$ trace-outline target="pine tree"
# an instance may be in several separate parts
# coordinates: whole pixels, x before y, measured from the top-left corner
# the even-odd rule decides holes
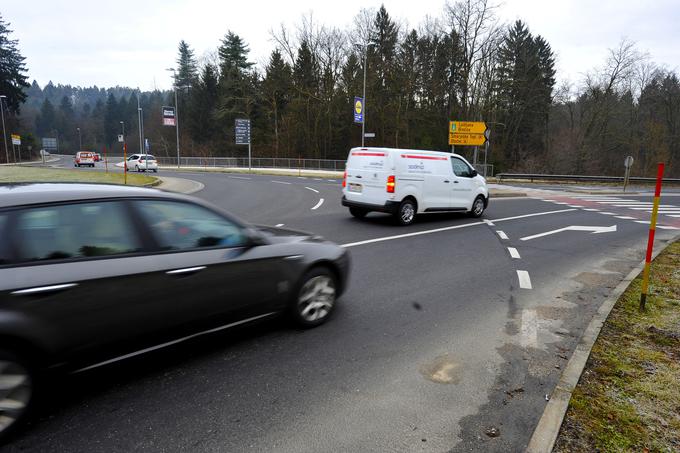
[[[272,52],[269,62],[265,70],[265,74],[262,86],[263,97],[266,101],[272,129],[272,144],[274,157],[278,157],[279,153],[280,141],[279,137],[280,131],[280,122],[282,114],[292,95],[292,86],[291,81],[292,75],[292,71],[290,67],[283,59],[279,49]]]
[[[183,39],[178,46],[177,71],[174,76],[174,83],[175,87],[190,86],[194,84],[198,77],[198,68],[194,53],[194,52],[186,42]]]
[[[105,144],[110,145],[115,141],[119,130],[121,118],[120,106],[114,94],[109,92],[105,106],[104,121],[104,138]]]
[[[56,113],[53,104],[47,99],[45,99],[42,104],[40,112],[36,118],[36,130],[39,136],[52,137],[57,127],[56,122]]]
[[[192,90],[192,94],[184,117],[191,136],[194,141],[200,144],[220,141],[219,127],[216,118],[216,112],[218,104],[219,88],[218,72],[217,68],[210,64],[206,64],[203,68],[199,79],[195,86]]]
[[[0,92],[7,97],[3,100],[7,109],[14,114],[19,114],[20,110],[20,106],[26,99],[25,89],[29,87],[25,73],[27,70],[24,63],[25,59],[21,54],[17,48],[18,40],[9,39],[9,35],[13,31],[8,28],[10,24],[4,21],[0,13]]]

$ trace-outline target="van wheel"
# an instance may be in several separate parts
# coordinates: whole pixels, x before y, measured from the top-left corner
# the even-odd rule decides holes
[[[364,218],[368,213],[369,211],[364,209],[352,207],[350,207],[349,210],[350,214],[354,217],[360,219]]]
[[[416,214],[416,206],[415,202],[411,199],[404,199],[401,203],[395,216],[396,220],[400,225],[404,226],[412,224],[415,218]]]
[[[471,216],[476,218],[481,217],[484,211],[485,207],[484,197],[480,195],[478,196],[477,196],[473,203],[472,208],[469,214]]]
[[[27,417],[34,401],[37,375],[33,367],[19,356],[8,350],[0,349],[0,381],[2,385],[0,395],[0,442],[19,426]]]

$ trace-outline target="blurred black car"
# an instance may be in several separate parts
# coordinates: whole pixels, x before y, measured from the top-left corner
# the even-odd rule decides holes
[[[193,338],[285,312],[302,327],[313,327],[327,320],[346,284],[350,260],[344,248],[309,234],[275,228],[250,226],[213,206],[193,198],[157,190],[93,184],[28,184],[0,186],[0,377],[0,438],[28,414],[41,379],[48,370],[75,371],[89,369]]]

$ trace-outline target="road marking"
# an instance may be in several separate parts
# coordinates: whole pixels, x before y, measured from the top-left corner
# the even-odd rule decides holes
[[[635,223],[646,224],[650,224],[650,221],[640,220],[636,220]]]
[[[335,183],[339,182],[339,181],[332,179],[327,179],[327,181],[331,182],[335,182]]]
[[[532,289],[532,286],[530,277],[528,272],[524,270],[516,270],[517,274],[520,288],[525,289]]]
[[[299,177],[301,176],[297,177],[297,179],[307,179],[307,177]]]
[[[482,219],[483,222],[489,226],[494,226],[494,223],[491,221],[487,219]]]
[[[460,225],[456,225],[434,229],[383,237],[376,238],[350,243],[343,244],[340,246],[346,248],[393,240],[447,231],[465,228],[474,226],[485,225],[485,223],[480,221],[481,222],[473,222]],[[492,220],[494,222],[508,221],[513,220],[531,217],[562,213],[567,212],[575,211],[575,209],[562,209],[564,210],[551,211],[528,214]],[[501,198],[505,200],[506,198]]]
[[[536,310],[532,309],[522,311],[520,331],[520,345],[523,347],[532,347],[536,348],[538,345],[538,323]]]
[[[667,216],[675,218],[680,218],[680,215],[676,215],[666,214]]]
[[[312,206],[311,210],[315,210],[319,208],[323,203],[324,202],[324,198],[320,198],[319,202],[313,207]]]
[[[519,259],[521,258],[519,253],[516,248],[510,247],[508,247],[508,252],[509,250],[510,256],[514,259]]]
[[[616,215],[616,213],[608,212],[606,212],[600,211],[601,214],[608,215],[612,215],[610,216]]]
[[[273,181],[269,181],[273,183],[274,183],[290,185],[292,184],[291,182],[279,181],[271,180]]]
[[[568,205],[569,207],[574,208],[583,208],[582,206],[574,205]]]
[[[316,193],[319,193],[319,191],[315,189],[308,187],[305,186],[306,189]]]
[[[233,176],[228,176],[228,178],[233,179],[249,180],[252,178],[247,177]]]
[[[591,208],[584,208],[585,211],[596,212],[600,212],[600,210],[599,209]]]
[[[509,239],[507,235],[503,231],[499,230],[497,231],[496,231],[500,238],[504,240],[508,240]]]
[[[660,225],[656,225],[656,228],[660,229],[671,230],[680,230],[680,228],[675,227],[671,226]]]
[[[636,218],[628,216],[616,216],[614,217],[618,219],[629,220],[635,220]]]
[[[285,225],[286,224],[281,223],[279,224],[274,225],[277,227],[281,227]]]
[[[589,232],[592,234],[599,234],[617,231],[617,226],[613,225],[608,227],[592,226],[578,226],[574,225],[537,234],[520,238],[521,241],[526,241],[566,231],[584,231]]]
[[[320,178],[312,178],[317,181],[322,181],[322,179]]]

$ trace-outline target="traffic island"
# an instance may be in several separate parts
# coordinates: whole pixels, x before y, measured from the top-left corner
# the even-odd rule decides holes
[[[641,276],[637,277],[619,298],[602,328],[579,381],[573,392],[553,452],[631,451],[680,451],[680,242],[676,240],[653,261],[650,290],[647,300],[647,309],[643,313],[639,309]]]
[[[31,167],[5,166],[0,167],[0,183],[56,182],[104,183],[115,184],[124,184],[124,174],[119,172],[109,172],[78,170]],[[152,186],[156,185],[160,182],[157,178],[147,175],[127,173],[127,184],[135,186]]]

